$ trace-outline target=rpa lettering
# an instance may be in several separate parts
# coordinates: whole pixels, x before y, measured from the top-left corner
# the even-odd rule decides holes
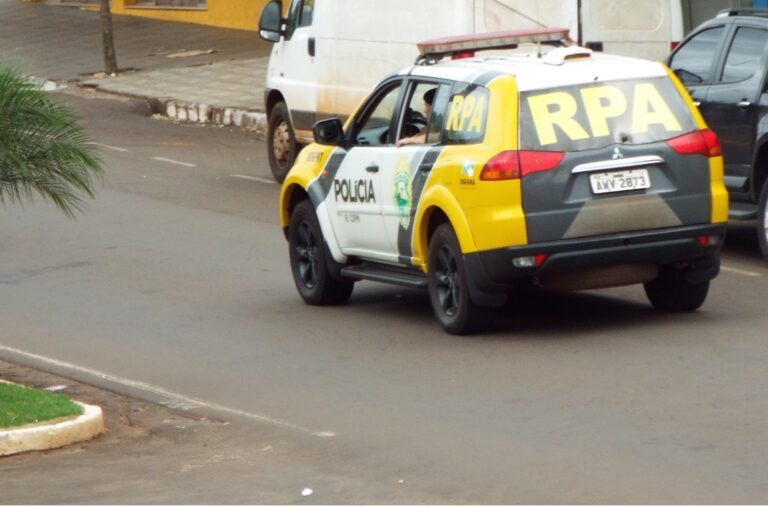
[[[614,86],[588,87],[580,90],[580,103],[570,92],[560,91],[528,97],[528,103],[534,122],[539,141],[542,146],[557,143],[556,126],[574,141],[610,135],[609,119],[620,117],[626,113],[630,105],[622,90]],[[669,132],[677,132],[682,130],[681,125],[653,83],[636,83],[634,87],[634,94],[630,112],[631,116],[630,133],[635,134],[647,133],[652,125],[661,125]],[[589,126],[583,126],[575,117],[581,107],[585,110]]]

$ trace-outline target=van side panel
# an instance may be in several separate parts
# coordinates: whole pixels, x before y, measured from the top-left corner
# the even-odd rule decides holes
[[[585,45],[590,42],[602,42],[604,52],[627,55],[654,60],[663,60],[671,50],[671,42],[681,40],[683,29],[682,9],[680,0],[582,0],[582,29],[581,40]]]

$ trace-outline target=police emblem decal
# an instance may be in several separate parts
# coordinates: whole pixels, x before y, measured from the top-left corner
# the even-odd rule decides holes
[[[393,181],[393,197],[395,206],[397,207],[399,220],[403,228],[407,229],[410,225],[411,217],[412,193],[412,185],[410,175],[410,164],[406,158],[401,158],[396,165]]]

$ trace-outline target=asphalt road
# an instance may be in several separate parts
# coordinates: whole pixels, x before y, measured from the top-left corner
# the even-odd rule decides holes
[[[141,102],[58,94],[76,109],[101,149],[109,170],[96,198],[76,221],[66,220],[49,204],[6,205],[0,216],[0,357],[42,362],[98,383],[117,385],[150,399],[162,398],[186,410],[207,410],[277,428],[310,446],[332,443],[341,450],[333,458],[369,481],[408,482],[414,502],[477,503],[768,503],[768,338],[766,312],[768,265],[760,260],[751,226],[732,227],[724,253],[723,269],[700,312],[675,316],[652,311],[640,287],[569,294],[525,292],[510,301],[493,330],[480,336],[457,337],[444,334],[434,322],[425,293],[361,282],[346,307],[312,308],[301,303],[290,277],[285,243],[277,219],[278,186],[271,183],[262,139],[236,130],[176,125],[147,117]],[[370,503],[383,503],[392,498],[371,493]],[[322,500],[333,504],[347,497],[329,495]]]

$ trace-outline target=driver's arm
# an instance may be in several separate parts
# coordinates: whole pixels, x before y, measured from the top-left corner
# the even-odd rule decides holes
[[[426,140],[426,128],[421,132],[413,136],[403,138],[397,141],[396,147],[400,147],[405,145],[418,144],[424,144]]]

